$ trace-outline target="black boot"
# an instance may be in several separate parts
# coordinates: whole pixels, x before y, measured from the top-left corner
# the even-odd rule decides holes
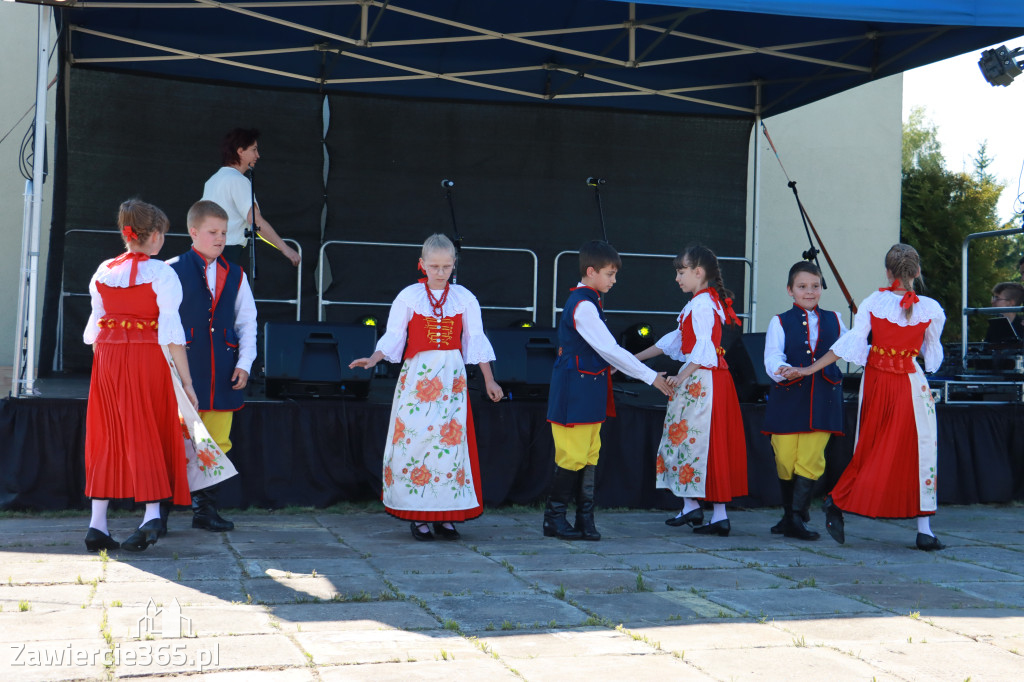
[[[785,480],[780,478],[779,481],[781,492],[784,511],[781,520],[769,530],[773,534],[785,534],[791,525],[791,517],[793,509],[792,501],[794,486],[794,480]]]
[[[160,501],[160,527],[157,533],[157,537],[160,538],[166,536],[168,531],[167,524],[172,505],[170,501]]]
[[[815,481],[795,474],[792,481],[793,487],[792,508],[789,527],[783,534],[788,537],[804,540],[816,540],[820,538],[820,534],[807,528],[805,524],[805,518],[809,516],[810,501]]]
[[[584,535],[567,522],[566,515],[568,503],[574,494],[579,473],[556,466],[554,477],[551,483],[550,490],[544,515],[543,534],[548,537],[556,537],[569,540],[581,539]]]
[[[826,498],[823,504],[823,509],[826,516],[826,529],[834,540],[840,544],[844,544],[845,540],[844,518],[842,510],[835,504],[830,494]]]
[[[576,492],[576,520],[575,529],[582,534],[582,539],[592,541],[598,541],[602,538],[596,528],[594,516],[595,503],[594,498],[596,465],[586,465],[579,473]]]
[[[215,486],[192,492],[192,502],[193,516],[192,527],[217,532],[233,530],[234,526],[233,522],[222,518],[216,508],[216,495]]]

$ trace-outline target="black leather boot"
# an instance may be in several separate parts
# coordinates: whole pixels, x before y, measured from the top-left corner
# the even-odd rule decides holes
[[[234,526],[233,522],[222,518],[216,508],[216,497],[215,486],[192,492],[192,504],[193,514],[192,527],[217,532],[233,530]]]
[[[594,499],[595,489],[595,479],[596,465],[586,465],[579,473],[576,492],[576,520],[575,529],[582,534],[582,539],[590,541],[599,541],[602,537],[596,528],[594,515],[595,503]]]
[[[170,501],[160,501],[160,527],[157,533],[157,537],[160,538],[166,536],[168,531],[167,524],[172,505]]]
[[[584,535],[567,522],[566,515],[569,500],[574,496],[579,472],[569,470],[556,466],[554,477],[551,484],[544,515],[543,534],[548,537],[557,537],[562,539],[573,540],[581,539]]]
[[[783,534],[788,537],[804,540],[816,540],[820,539],[820,534],[807,528],[805,524],[805,516],[809,516],[810,501],[815,481],[795,474],[792,480],[793,488],[792,507],[789,527]]]
[[[781,492],[784,511],[781,520],[769,530],[773,534],[785,534],[790,527],[793,508],[792,502],[794,486],[794,480],[785,480],[780,478],[779,481]]]

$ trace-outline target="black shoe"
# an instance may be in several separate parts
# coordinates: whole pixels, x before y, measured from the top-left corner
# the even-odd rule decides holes
[[[461,536],[458,530],[457,530],[452,523],[452,528],[445,527],[443,523],[434,522],[433,525],[433,532],[445,540],[458,540]]]
[[[566,516],[569,501],[575,492],[579,472],[568,470],[557,466],[550,486],[550,490],[544,514],[543,527],[543,535],[547,537],[556,537],[567,540],[577,540],[583,538],[583,533],[575,528],[567,521]]]
[[[171,502],[167,501],[162,501],[160,504],[160,520],[161,524],[158,533],[158,538],[162,538],[166,536],[168,531],[167,526],[168,519],[172,506]]]
[[[414,521],[410,523],[410,529],[415,540],[422,541],[430,541],[434,539],[434,537],[429,529],[422,531],[418,530],[420,525],[426,526],[426,523],[419,523]]]
[[[916,545],[918,549],[925,551],[932,551],[944,549],[946,547],[943,543],[939,541],[937,537],[918,532],[916,539]]]
[[[845,540],[844,521],[842,510],[836,505],[830,496],[827,496],[822,506],[826,516],[826,529],[832,538],[839,544],[844,544]]]
[[[676,527],[687,525],[696,526],[703,524],[703,509],[699,507],[684,514],[681,513],[678,515],[665,520],[665,524],[669,526]]]
[[[582,540],[597,541],[601,540],[601,535],[596,528],[594,515],[595,505],[594,497],[595,491],[595,479],[596,465],[587,465],[577,473],[576,504],[576,517],[575,530],[582,534]]]
[[[85,539],[85,544],[88,551],[93,552],[101,550],[116,550],[120,548],[121,544],[114,540],[110,535],[91,527],[90,526]]]
[[[696,534],[707,535],[716,535],[723,537],[727,537],[731,529],[730,521],[727,518],[719,521],[695,527],[692,531]]]
[[[158,538],[158,531],[160,527],[160,519],[156,518],[145,523],[141,526],[121,544],[121,549],[129,551],[138,552],[146,550],[149,546],[155,544]]]

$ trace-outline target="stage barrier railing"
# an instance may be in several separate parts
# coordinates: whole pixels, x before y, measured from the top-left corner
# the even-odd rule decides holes
[[[557,305],[559,293],[558,288],[559,264],[560,260],[563,256],[570,255],[576,256],[580,252],[573,250],[568,250],[557,253],[554,260],[552,304],[552,327],[557,326],[557,316],[563,309]],[[678,316],[681,309],[668,310],[646,309],[610,309],[604,308],[604,314],[620,314],[667,315]],[[647,253],[633,253],[619,252],[621,258],[648,258],[669,260],[674,259],[675,255]],[[748,270],[746,277],[749,289],[751,277],[749,271],[752,267],[752,261],[744,257],[737,257],[719,256],[718,261],[735,262],[742,262]],[[743,313],[736,316],[746,320],[749,328],[750,313]]]
[[[1010,307],[980,307],[974,308],[968,307],[968,252],[970,243],[977,240],[998,237],[1006,237],[1020,234],[1024,234],[1024,227],[1004,230],[985,231],[971,234],[964,238],[962,249],[962,276],[961,347],[961,368],[966,374],[967,366],[968,328],[967,322],[969,315],[979,314],[998,315],[1005,313],[1024,313],[1024,306]]]
[[[317,287],[318,299],[318,321],[324,321],[325,306],[338,305],[361,306],[380,306],[389,307],[393,301],[382,302],[350,301],[328,299],[324,298],[324,277],[326,253],[327,248],[333,246],[344,246],[422,249],[422,244],[332,240],[326,242],[321,246],[318,262],[318,283]],[[536,253],[529,249],[517,248],[463,246],[461,250],[502,253],[519,253],[529,255],[533,262],[533,276],[531,301],[529,306],[503,306],[481,305],[481,310],[495,310],[518,311],[529,313],[533,322],[537,321],[537,306],[539,262]]]
[[[69,291],[65,289],[64,275],[62,271],[60,297],[58,308],[57,335],[58,340],[57,349],[57,355],[54,365],[54,370],[63,371],[63,351],[64,337],[63,333],[64,313],[64,303],[66,298],[86,297],[90,296],[89,292]],[[296,309],[296,321],[301,320],[301,313],[302,249],[300,244],[292,239],[283,239],[284,242],[295,248],[300,257],[300,262],[296,269],[296,282],[295,297],[290,299],[254,299],[256,303],[284,304],[295,305]],[[100,234],[120,237],[121,233],[116,230],[106,230],[75,228],[70,230],[64,234]],[[166,233],[165,238],[186,238],[191,239],[188,234],[176,233]]]

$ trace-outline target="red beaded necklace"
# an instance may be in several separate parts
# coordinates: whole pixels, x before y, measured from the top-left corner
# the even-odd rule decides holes
[[[444,290],[440,298],[435,298],[427,282],[424,282],[429,304],[434,317],[439,319],[443,317],[443,308],[449,294],[451,284],[446,282]]]

